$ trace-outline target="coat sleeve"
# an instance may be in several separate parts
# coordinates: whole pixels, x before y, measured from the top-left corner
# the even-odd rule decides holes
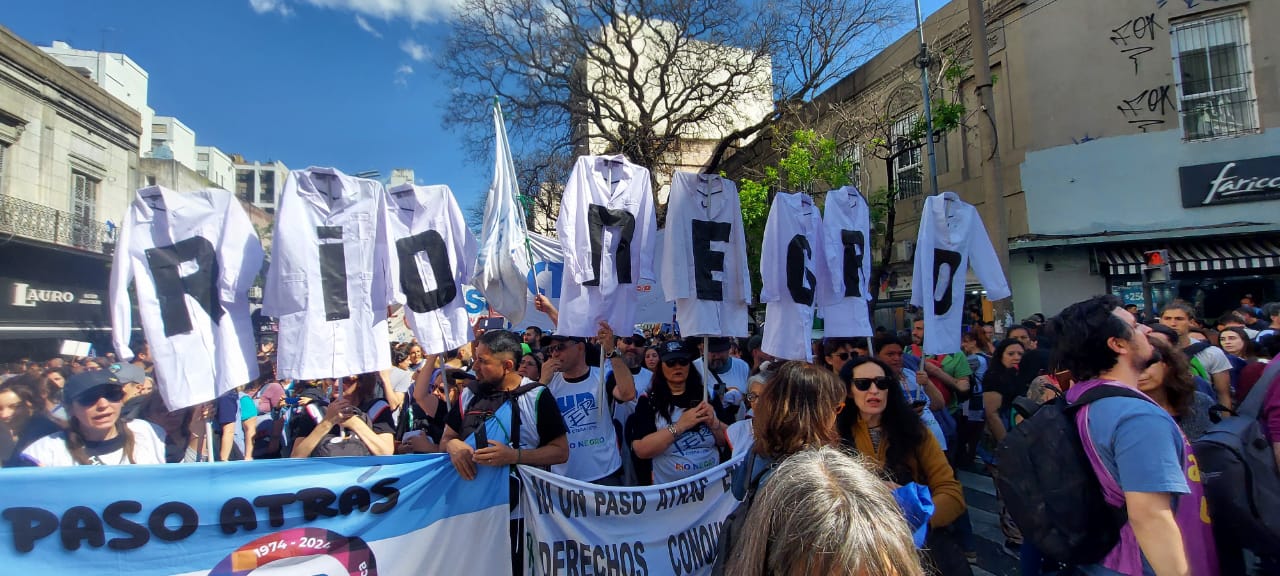
[[[864,197],[860,199],[859,209],[855,214],[856,220],[854,224],[857,229],[862,231],[863,241],[863,255],[861,269],[859,277],[861,293],[866,301],[872,301],[871,286],[874,255],[872,251],[870,216],[870,209]]]
[[[676,174],[672,179],[669,197],[666,226],[663,238],[662,259],[660,263],[659,277],[665,301],[673,302],[679,299],[691,297],[688,275],[693,271],[689,261],[691,234],[691,219],[686,213],[685,193],[680,175]]]
[[[761,303],[780,301],[782,295],[786,289],[786,273],[785,268],[786,256],[780,236],[784,233],[780,228],[782,227],[781,218],[783,218],[781,211],[785,209],[780,203],[781,194],[775,196],[771,205],[763,236],[761,252],[760,270],[762,282],[762,288],[760,297]]]
[[[933,280],[931,272],[933,255],[932,248],[932,211],[935,197],[926,198],[919,223],[919,228],[913,261],[913,271],[911,293],[911,304],[918,307],[925,307],[925,301],[932,302]],[[928,306],[926,313],[932,314],[932,306]]]
[[[461,285],[467,283],[475,273],[475,265],[479,250],[478,240],[469,228],[453,194],[450,192],[447,197],[448,207],[448,217],[450,224],[453,248],[455,252],[455,279],[458,283],[461,291]]]
[[[399,279],[399,259],[393,235],[390,229],[390,210],[395,204],[388,201],[388,195],[382,184],[377,184],[375,188],[376,203],[375,216],[375,252],[374,269],[375,277],[381,280],[382,294],[373,295],[383,301],[374,301],[384,308],[396,304],[404,304],[406,300]],[[375,318],[382,318],[383,313],[375,313]],[[379,285],[376,280],[374,286]]]
[[[843,258],[844,252],[842,233],[844,226],[844,210],[839,201],[833,202],[833,197],[837,195],[837,191],[831,191],[825,196],[822,223],[822,235],[825,246],[825,263],[829,274],[827,283],[836,294],[843,295],[845,290]]]
[[[930,521],[930,527],[945,527],[955,521],[966,509],[962,486],[956,479],[943,451],[932,433],[926,431],[923,435],[923,441],[917,451],[917,476],[923,475],[935,505],[935,512]]]
[[[734,215],[732,219],[731,241],[729,247],[732,252],[725,257],[739,261],[741,281],[741,300],[750,306],[753,299],[753,294],[745,230],[737,187],[732,181],[724,180],[725,192],[733,195],[734,200]]]
[[[282,281],[283,271],[282,264],[287,256],[285,238],[290,236],[291,232],[288,228],[290,221],[280,218],[289,211],[291,189],[296,188],[296,179],[293,173],[289,173],[283,190],[277,197],[277,205],[272,231],[272,246],[263,288],[263,298],[261,313],[271,317],[279,317],[284,310],[285,295],[280,292],[285,289]]]
[[[648,169],[640,169],[635,176],[636,180],[641,180],[642,195],[639,199],[639,209],[637,214],[636,231],[637,238],[632,245],[632,256],[636,257],[635,249],[639,248],[638,261],[639,277],[632,280],[639,280],[636,284],[654,284],[657,279],[653,263],[657,237],[656,214],[649,173]]]
[[[221,278],[219,279],[220,297],[224,302],[233,302],[247,297],[247,291],[254,283],[260,271],[264,257],[264,252],[259,238],[240,202],[228,193],[227,203],[219,252],[224,261],[221,267]]]
[[[987,299],[993,301],[1000,300],[1011,296],[1011,292],[997,255],[980,216],[974,208],[970,207],[972,214],[970,221],[968,258],[970,266],[978,279],[988,291]]]
[[[590,231],[588,221],[587,206],[590,202],[590,157],[580,157],[577,162],[569,178],[561,200],[560,213],[556,223],[557,231],[564,253],[564,271],[567,277],[580,284],[596,279],[590,263]]]
[[[813,229],[819,232],[813,235],[812,239],[813,243],[812,248],[814,257],[815,275],[818,280],[815,286],[814,305],[819,306],[832,305],[839,301],[842,293],[835,290],[831,281],[821,280],[835,275],[830,265],[829,252],[834,252],[842,258],[842,250],[836,250],[836,246],[831,246],[825,233],[821,216],[814,202],[813,212],[810,217],[814,220]],[[839,284],[843,287],[843,281]]]
[[[109,296],[111,304],[112,332],[115,353],[120,360],[126,361],[134,356],[129,346],[132,330],[132,307],[128,289],[133,277],[132,260],[130,249],[135,219],[132,203],[130,204],[116,240],[109,286]]]

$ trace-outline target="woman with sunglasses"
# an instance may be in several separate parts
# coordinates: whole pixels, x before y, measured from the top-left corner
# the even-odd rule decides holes
[[[68,379],[63,389],[65,406],[69,417],[68,428],[35,441],[22,452],[22,458],[27,465],[47,467],[59,466],[92,465],[165,464],[165,443],[161,438],[162,432],[154,425],[142,420],[125,422],[120,417],[125,391],[115,376],[108,371],[93,371],[75,375]]]
[[[394,454],[396,446],[394,437],[395,425],[392,415],[394,411],[385,400],[377,397],[375,392],[382,384],[379,373],[366,373],[341,379],[339,387],[333,391],[337,397],[327,406],[310,412],[313,428],[297,441],[291,451],[291,458],[311,457],[324,442],[339,444],[344,442],[348,433],[354,435],[363,445],[369,455],[386,456]]]
[[[833,374],[838,374],[840,370],[853,354],[854,348],[853,342],[847,339],[841,338],[829,338],[822,341],[822,350],[825,367],[829,369]]]
[[[931,533],[948,526],[965,511],[963,492],[938,442],[909,404],[898,379],[891,376],[892,368],[878,359],[859,357],[853,359],[842,368],[840,376],[848,387],[848,394],[853,400],[853,409],[844,409],[837,418],[837,425],[843,443],[858,452],[879,467],[888,485],[893,488],[912,482],[929,487],[936,511],[930,520]]]
[[[719,421],[712,406],[704,401],[703,383],[698,373],[691,369],[691,360],[695,354],[678,340],[662,345],[661,368],[653,375],[648,393],[639,399],[634,413],[627,421],[627,435],[636,458],[651,461],[653,485],[672,482],[693,476],[720,463],[718,446],[727,443],[726,425]]]

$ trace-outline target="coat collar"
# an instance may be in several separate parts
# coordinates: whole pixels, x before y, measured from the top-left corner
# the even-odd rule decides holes
[[[297,181],[298,195],[315,206],[325,215],[341,212],[343,208],[355,202],[359,196],[359,184],[356,178],[349,176],[334,168],[312,166],[304,170],[292,172]]]

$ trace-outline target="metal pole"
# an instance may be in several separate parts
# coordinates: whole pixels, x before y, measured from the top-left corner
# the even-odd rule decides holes
[[[934,195],[938,194],[937,172],[934,139],[934,131],[931,104],[931,95],[929,75],[930,58],[923,30],[923,14],[920,0],[915,0],[918,35],[920,40],[919,51],[916,62],[921,71],[922,95],[927,132],[925,136],[929,163],[930,194]]]
[[[1007,281],[1009,268],[1008,229],[1002,182],[1003,171],[997,136],[996,119],[992,89],[993,85],[989,61],[985,17],[981,0],[968,0],[969,24],[974,75],[977,84],[976,89],[982,113],[978,115],[980,149],[984,154],[981,166],[982,181],[987,209],[985,224],[995,252],[999,259],[1002,274]],[[1011,300],[1005,299],[992,304],[998,328],[1011,319]]]
[[[709,360],[708,356],[709,346],[709,336],[703,336],[702,358],[703,362],[701,374],[703,382],[703,402],[709,402],[709,372]]]
[[[205,446],[207,451],[206,456],[208,462],[211,462],[215,461],[214,455],[213,434],[212,422],[206,419],[205,424],[206,437]]]

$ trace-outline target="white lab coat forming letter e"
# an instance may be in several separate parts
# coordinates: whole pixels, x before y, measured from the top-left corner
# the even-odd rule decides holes
[[[733,182],[716,175],[676,172],[673,176],[665,231],[661,278],[665,299],[676,303],[676,318],[683,335],[748,336],[748,308],[752,295],[739,195]]]

